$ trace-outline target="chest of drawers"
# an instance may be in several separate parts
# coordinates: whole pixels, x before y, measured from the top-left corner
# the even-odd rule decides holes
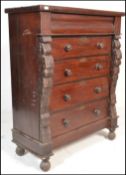
[[[24,155],[26,149],[42,159],[41,168],[46,172],[50,167],[49,158],[52,154],[52,150],[61,146],[104,128],[109,128],[109,132],[108,139],[115,139],[115,130],[117,126],[116,99],[115,91],[122,55],[121,56],[119,37],[120,39],[120,31],[121,17],[125,14],[121,12],[102,11],[81,9],[40,5],[36,6],[8,9],[4,11],[9,14],[10,51],[11,64],[12,86],[13,114],[13,141],[18,145],[16,151],[17,155]]]

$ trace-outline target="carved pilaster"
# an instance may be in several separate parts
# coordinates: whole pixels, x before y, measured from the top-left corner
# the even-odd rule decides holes
[[[112,60],[111,73],[111,77],[110,92],[110,124],[109,128],[112,133],[116,128],[117,126],[117,118],[118,118],[116,110],[116,95],[115,93],[116,89],[116,85],[118,77],[119,71],[119,65],[121,64],[121,60],[122,56],[120,48],[121,46],[120,41],[119,43],[120,36],[116,35],[113,37],[112,50]]]
[[[51,55],[51,46],[52,38],[49,36],[40,36],[42,35],[38,36],[39,50],[39,56],[41,67],[41,71],[40,69],[41,74],[40,78],[41,82],[41,91],[40,108],[40,139],[43,144],[46,144],[44,143],[51,145],[51,134],[49,124],[49,119],[50,115],[48,107],[49,105],[49,99],[51,91],[52,83],[52,79],[54,67],[54,61],[52,56]]]

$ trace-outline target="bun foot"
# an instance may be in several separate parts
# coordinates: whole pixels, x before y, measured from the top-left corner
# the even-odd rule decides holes
[[[109,132],[108,137],[109,140],[114,140],[116,136],[115,132]]]
[[[23,156],[25,153],[25,149],[24,149],[19,146],[17,146],[16,150],[16,154],[19,156]]]
[[[40,168],[44,171],[48,171],[50,169],[51,165],[49,161],[49,159],[43,159],[40,165]]]

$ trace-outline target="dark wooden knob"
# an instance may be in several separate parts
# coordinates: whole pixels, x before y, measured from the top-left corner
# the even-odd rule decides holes
[[[64,73],[66,77],[67,76],[71,76],[72,75],[72,71],[69,69],[65,69]]]
[[[63,122],[64,127],[69,127],[70,123],[71,122],[67,119],[64,119]]]
[[[95,67],[96,67],[96,70],[101,70],[103,68],[102,64],[97,63]]]
[[[102,112],[98,109],[95,109],[94,112],[96,116],[99,116],[101,113]]]
[[[69,94],[65,94],[64,97],[65,102],[66,101],[70,101],[71,100],[71,96]]]
[[[71,44],[67,44],[64,48],[65,51],[67,52],[71,50],[72,50],[72,45]]]
[[[98,43],[97,44],[97,48],[99,49],[103,49],[104,47],[104,43],[100,42]]]
[[[102,89],[101,87],[96,87],[95,90],[96,93],[101,93]]]

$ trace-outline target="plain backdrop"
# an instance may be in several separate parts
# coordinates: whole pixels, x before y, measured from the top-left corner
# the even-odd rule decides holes
[[[51,161],[52,167],[48,173],[53,174],[65,173],[91,174],[124,174],[125,170],[125,106],[125,44],[125,21],[123,16],[122,21],[122,27],[121,31],[122,35],[121,37],[122,49],[121,47],[123,57],[122,59],[122,63],[120,67],[120,73],[119,77],[116,91],[117,97],[117,110],[119,117],[119,127],[116,131],[118,137],[113,141],[109,141],[106,137],[108,132],[106,129],[98,132],[77,142],[61,148],[61,149],[54,151],[54,156],[51,157]],[[16,146],[11,142],[12,116],[11,90],[10,64],[9,41],[8,20],[8,16],[4,12],[5,8],[26,6],[33,5],[43,4],[48,5],[53,5],[75,7],[84,8],[105,10],[120,11],[125,11],[125,2],[123,1],[72,1],[2,1],[1,4],[1,62],[1,114],[2,118],[1,127],[2,127],[1,132],[2,149],[1,151],[2,155],[1,160],[2,169],[1,170],[2,174],[40,174],[44,173],[39,168],[40,159],[29,153],[23,157],[19,157],[15,154],[15,150]]]

